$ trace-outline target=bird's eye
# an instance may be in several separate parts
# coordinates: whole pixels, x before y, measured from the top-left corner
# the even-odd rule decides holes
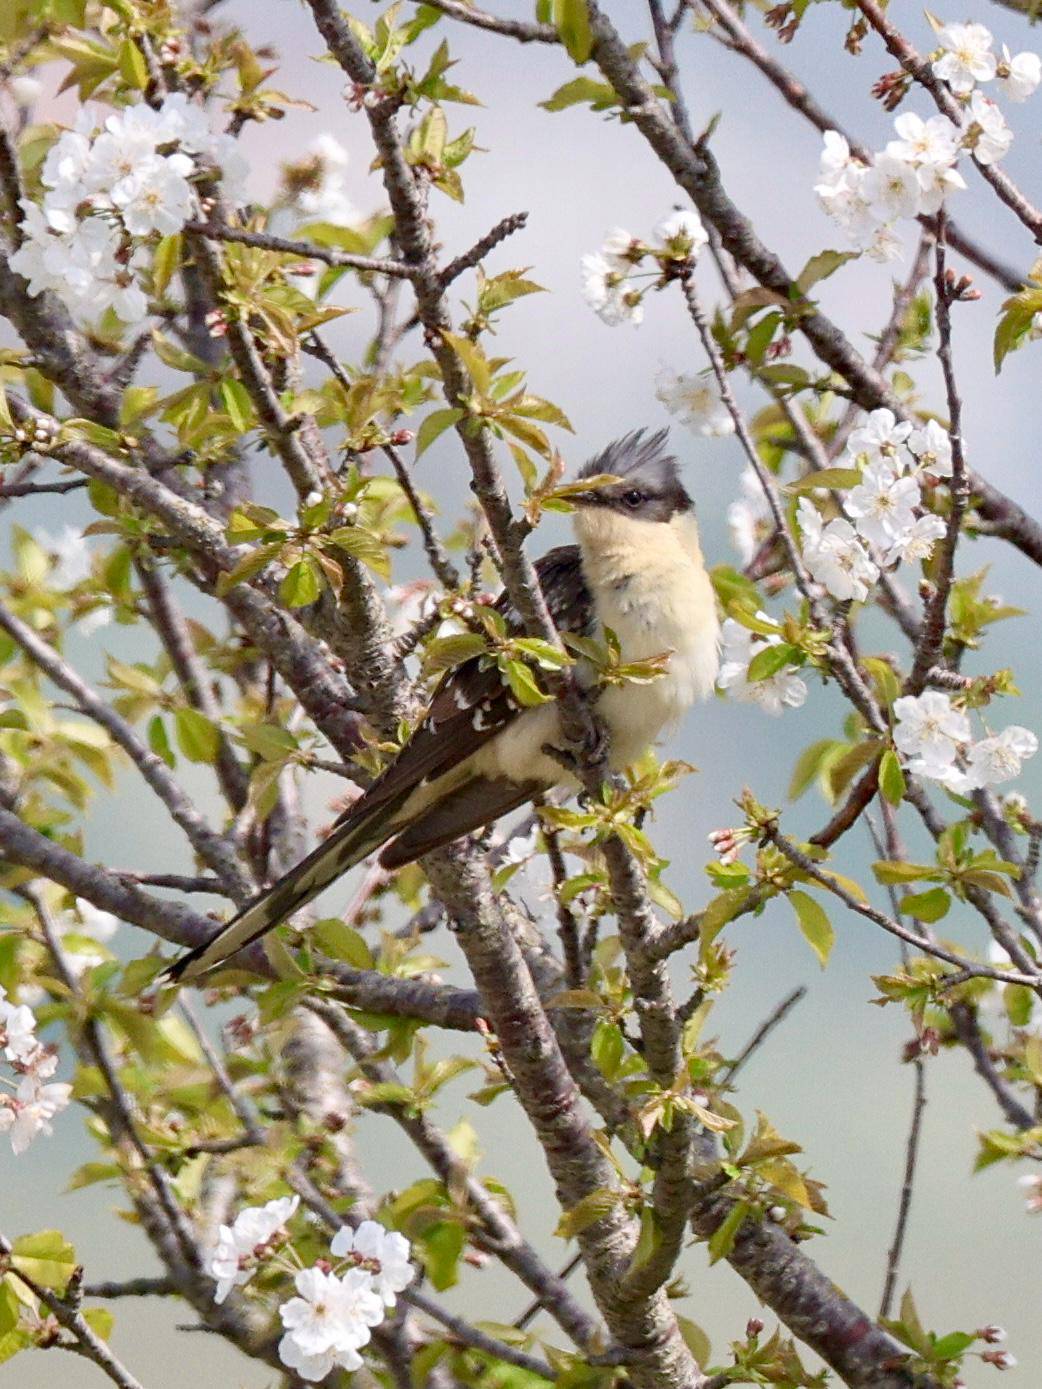
[[[637,489],[632,489],[623,494],[622,499],[625,505],[631,508],[635,508],[639,506],[644,499],[642,492]]]

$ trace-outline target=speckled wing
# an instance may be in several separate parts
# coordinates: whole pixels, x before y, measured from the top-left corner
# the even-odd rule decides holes
[[[492,820],[528,799],[537,787],[485,780],[462,786],[449,775],[522,712],[494,666],[484,667],[476,657],[442,677],[425,718],[401,753],[339,820],[331,835],[288,873],[223,926],[211,940],[182,956],[166,971],[169,979],[187,982],[212,970],[296,912],[355,864],[397,835],[383,861],[393,867]],[[578,546],[556,547],[536,562],[536,570],[549,608],[559,628],[583,635],[593,626],[592,602],[582,574]],[[521,625],[505,594],[497,605],[513,629]]]
[[[426,716],[400,754],[346,814],[345,819],[389,802],[398,803],[401,793],[435,781],[476,752],[517,716],[521,710],[495,665],[486,666],[476,657],[447,673],[436,688]],[[582,572],[578,545],[554,547],[534,564],[548,606],[557,627],[583,636],[593,628],[593,605]],[[495,604],[513,630],[520,629],[520,619],[505,593]]]

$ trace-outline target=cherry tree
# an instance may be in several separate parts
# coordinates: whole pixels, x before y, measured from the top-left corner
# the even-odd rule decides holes
[[[929,1057],[963,1051],[983,1087],[978,1165],[1008,1164],[1030,1211],[1042,1211],[1042,903],[1037,886],[1042,824],[1017,783],[1039,744],[1010,701],[1039,671],[989,665],[992,626],[1015,615],[965,553],[983,535],[1042,565],[1042,523],[981,471],[964,434],[958,333],[986,281],[1007,296],[994,325],[994,368],[1042,336],[1041,212],[1006,170],[1012,105],[1041,100],[1042,61],[977,20],[928,20],[926,46],[874,0],[845,4],[847,50],[872,59],[864,99],[887,112],[888,137],[874,150],[837,124],[786,65],[786,46],[812,41],[815,8],[789,0],[759,15],[726,0],[544,1],[486,11],[464,0],[354,7],[304,0],[300,41],[340,73],[344,102],[262,199],[242,135],[300,114],[308,93],[280,90],[276,58],[204,0],[10,0],[0,15],[0,316],[0,502],[11,516],[9,565],[0,576],[0,1047],[0,1137],[21,1163],[81,1113],[97,1152],[71,1182],[116,1184],[163,1270],[99,1283],[58,1228],[0,1233],[0,1361],[33,1347],[76,1352],[124,1389],[149,1383],[109,1346],[115,1301],[128,1295],[180,1298],[191,1318],[291,1384],[366,1382],[716,1389],[731,1383],[954,1389],[1016,1366],[987,1304],[976,1326],[928,1327],[901,1275]],[[569,417],[542,362],[516,363],[499,341],[542,285],[523,248],[526,214],[506,214],[473,245],[442,244],[441,211],[483,176],[466,108],[498,97],[453,51],[462,31],[492,51],[544,46],[575,66],[566,83],[530,91],[530,107],[610,120],[672,190],[643,228],[610,227],[573,268],[587,306],[621,339],[670,298],[690,323],[690,354],[658,372],[657,399],[704,448],[734,447],[745,461],[727,515],[734,553],[711,572],[723,622],[719,693],[780,721],[838,691],[844,720],[790,759],[793,801],[814,790],[825,802],[813,834],[758,790],[755,767],[732,790],[734,820],[709,836],[702,900],[679,901],[648,814],[689,794],[691,767],[655,751],[613,776],[596,701],[601,688],[660,679],[670,658],[627,664],[612,633],[580,640],[556,630],[532,565],[542,523],[571,509]],[[893,966],[874,980],[875,1002],[906,1013],[915,1095],[882,1297],[832,1283],[820,1225],[829,1208],[800,1138],[744,1106],[738,1074],[799,999],[786,997],[734,1055],[714,1036],[711,1013],[749,959],[732,946],[743,919],[785,911],[823,966],[846,919],[893,938]],[[216,971],[200,994],[163,984],[162,969],[313,848],[301,799],[317,783],[348,805],[409,739],[440,676],[468,660],[494,667],[524,707],[559,700],[567,761],[583,787],[396,871],[365,867],[329,917],[308,909]],[[712,123],[697,130],[685,100],[687,62],[722,48],[762,77],[820,142],[820,167],[805,183],[834,232],[793,271],[732,197]],[[559,1259],[526,1230],[523,1202],[482,1170],[468,1110],[511,1107],[555,1192]],[[158,802],[192,871],[151,873],[84,848],[91,817],[130,775]],[[742,1278],[764,1312],[711,1346],[680,1268],[691,1240]],[[822,308],[823,284],[857,262],[875,263],[883,315],[870,354]],[[516,1319],[483,1320],[451,1296],[462,1266],[494,1261],[529,1303]],[[359,1159],[357,1132],[390,1123],[413,1148],[419,1176],[400,1189]],[[445,522],[415,466],[430,448],[473,490],[473,504]],[[1017,229],[1024,261],[1013,267],[959,223],[971,206]],[[30,529],[18,517],[73,493],[93,519]],[[347,142],[372,162],[371,207],[358,209],[344,180]],[[874,879],[860,882],[847,861],[855,834],[872,836]],[[347,312],[365,321],[365,349],[349,358],[338,335]],[[930,407],[916,374],[937,364],[944,400]],[[49,109],[44,86],[76,96],[72,120]],[[462,970],[448,983],[438,953],[451,934]],[[511,629],[491,603],[502,588],[520,618]],[[401,550],[424,576],[392,583]],[[88,637],[99,673],[69,655]]]

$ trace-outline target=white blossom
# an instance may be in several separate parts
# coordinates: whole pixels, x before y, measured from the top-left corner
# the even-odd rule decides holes
[[[1003,57],[998,69],[998,82],[1004,94],[1013,102],[1023,102],[1033,95],[1042,80],[1042,58],[1035,52],[1027,51],[1011,56],[1007,47],[1003,44]]]
[[[62,1082],[39,1083],[39,1074],[31,1072],[22,1078],[14,1095],[0,1095],[0,1131],[9,1133],[13,1153],[17,1156],[24,1152],[39,1133],[50,1136],[53,1130],[49,1121],[68,1106],[72,1089],[70,1084]]]
[[[751,467],[746,465],[740,477],[741,496],[728,506],[726,516],[731,542],[739,556],[743,565],[748,565],[756,554],[764,522],[769,519],[770,514],[765,495],[759,481]]]
[[[891,564],[903,561],[916,562],[927,559],[932,553],[935,542],[946,534],[946,526],[942,518],[930,512],[919,517],[910,525],[900,531],[894,538],[884,557],[885,563]]]
[[[675,212],[656,223],[654,234],[657,240],[671,250],[689,256],[696,256],[708,242],[708,235],[697,212],[690,209]]]
[[[303,188],[296,199],[299,209],[310,219],[325,221],[340,225],[349,225],[359,220],[359,213],[347,192],[343,174],[349,161],[348,151],[330,132],[323,132],[312,141],[306,152],[317,167],[317,177],[313,185]]]
[[[893,412],[885,407],[871,411],[863,425],[851,432],[847,447],[849,453],[857,457],[864,455],[868,464],[883,462],[896,473],[899,469],[899,449],[908,440],[913,426],[906,422],[898,422]]]
[[[919,209],[921,189],[917,170],[904,160],[885,153],[876,156],[872,166],[866,172],[861,184],[861,191],[872,214],[881,222],[889,222],[898,218],[915,216]]]
[[[855,518],[857,530],[863,538],[885,550],[903,533],[915,524],[915,510],[921,500],[920,489],[912,477],[896,477],[884,463],[876,462],[865,468],[861,482],[848,493],[844,500],[844,508],[849,516]]]
[[[907,446],[917,460],[919,469],[939,477],[951,477],[953,471],[951,439],[947,431],[935,420],[931,419],[922,427],[913,431],[907,438]]]
[[[721,665],[717,680],[717,686],[739,700],[757,704],[766,712],[775,716],[780,715],[784,707],[801,707],[807,697],[807,686],[792,667],[787,667],[761,680],[749,682],[747,670],[753,657],[766,647],[781,644],[780,635],[754,633],[729,617],[724,623],[721,631],[722,647]],[[765,614],[758,612],[757,617],[768,620]]]
[[[938,211],[950,191],[955,190],[966,190],[966,182],[958,170],[942,163],[928,163],[919,166],[916,172],[919,181],[920,193],[918,208],[919,213],[931,215]]]
[[[154,232],[163,237],[177,233],[192,214],[192,191],[187,179],[194,169],[193,161],[185,155],[178,153],[165,158],[146,160],[130,174],[119,180],[112,188],[110,196],[115,207],[119,210],[126,228],[133,236],[146,237]]]
[[[32,106],[41,94],[43,90],[43,85],[38,79],[28,75],[12,76],[8,81],[7,86],[12,98],[17,105],[24,108]]]
[[[867,596],[870,587],[878,577],[879,570],[865,549],[852,525],[844,519],[837,518],[824,525],[816,507],[805,497],[799,499],[798,516],[803,542],[803,558],[813,578],[824,586],[832,596],[842,601],[850,600],[863,601]]]
[[[998,106],[981,92],[974,90],[964,119],[965,138],[979,164],[990,165],[1002,159],[1012,145],[1013,134]]]
[[[338,1258],[350,1258],[371,1274],[373,1291],[381,1298],[386,1307],[394,1307],[397,1294],[407,1288],[415,1275],[410,1262],[411,1245],[409,1241],[398,1232],[388,1230],[378,1222],[364,1219],[355,1230],[344,1226],[335,1233],[330,1245],[331,1253]]]
[[[616,326],[627,321],[637,325],[643,320],[643,307],[639,291],[627,287],[626,275],[607,260],[604,255],[597,253],[584,256],[581,262],[583,285],[583,295],[589,305],[606,324]]]
[[[937,115],[924,120],[917,113],[907,112],[895,117],[894,126],[898,138],[889,142],[886,147],[886,152],[889,156],[915,164],[950,164],[955,162],[959,152],[957,128],[945,116]]]
[[[372,1327],[379,1324],[384,1314],[384,1304],[373,1290],[371,1276],[360,1268],[352,1268],[339,1277],[316,1267],[299,1271],[294,1279],[297,1295],[281,1306],[279,1312],[286,1331],[279,1343],[279,1359],[304,1380],[319,1381],[337,1367],[350,1371],[359,1369],[363,1363],[357,1351],[369,1342]]]
[[[212,133],[204,110],[179,92],[166,97],[156,110],[143,101],[109,114],[99,130],[97,117],[90,110],[81,111],[73,128],[62,133],[49,151],[40,170],[44,193],[41,205],[23,200],[22,242],[9,264],[29,281],[30,295],[53,291],[76,317],[91,323],[110,310],[128,326],[145,319],[149,307],[138,277],[150,259],[143,243],[179,231],[194,212],[193,177],[203,167],[220,173],[226,195],[235,198],[234,182],[243,176],[244,164],[233,139]]]
[[[74,587],[92,574],[92,560],[89,542],[84,536],[81,528],[66,524],[58,535],[39,528],[33,534],[38,545],[52,557],[53,565],[49,578],[52,586],[60,590],[67,590]]]
[[[819,168],[822,181],[826,183],[838,182],[853,164],[848,141],[842,134],[834,130],[830,130],[823,133],[824,148],[821,155]]]
[[[959,749],[971,741],[969,719],[965,712],[954,708],[947,693],[929,690],[918,696],[902,696],[894,702],[893,710],[897,720],[894,731],[894,743],[913,770],[935,778],[946,769],[952,767]]]
[[[690,430],[704,437],[722,437],[734,433],[735,424],[731,414],[723,400],[715,380],[708,376],[677,373],[663,366],[656,377],[656,398]]]
[[[608,232],[601,249],[601,254],[610,264],[623,271],[633,264],[639,243],[628,230],[617,226]]]
[[[217,1243],[210,1256],[208,1270],[217,1283],[214,1301],[222,1304],[232,1289],[249,1281],[258,1260],[263,1257],[266,1247],[274,1236],[288,1221],[297,1209],[299,1196],[272,1199],[262,1207],[247,1207],[240,1211],[231,1226],[220,1225]]]
[[[942,27],[938,34],[939,45],[944,50],[940,58],[933,60],[932,67],[935,76],[948,83],[954,93],[963,94],[971,92],[977,83],[991,80],[996,75],[997,61],[990,49],[994,38],[986,27],[978,23],[954,23]]]
[[[976,786],[982,786],[998,784],[1012,779],[1020,774],[1023,762],[1034,756],[1038,749],[1038,740],[1035,734],[1022,726],[1012,725],[1001,732],[974,743],[967,756],[967,774]]]
[[[15,1004],[6,999],[6,990],[0,985],[0,1041],[7,1059],[22,1069],[38,1069],[42,1061],[43,1047],[35,1033],[36,1019],[30,1008],[25,1003]],[[54,1065],[49,1065],[48,1074],[53,1073]]]

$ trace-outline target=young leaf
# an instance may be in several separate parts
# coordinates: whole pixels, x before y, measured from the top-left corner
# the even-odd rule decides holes
[[[939,886],[920,893],[908,895],[900,901],[899,910],[901,914],[911,915],[918,920],[931,923],[943,918],[950,909],[951,901],[949,893]]]
[[[826,913],[819,903],[808,894],[798,889],[793,889],[787,896],[797,916],[801,931],[820,961],[823,969],[827,963],[835,940],[835,932]]]
[[[322,581],[319,568],[310,556],[306,556],[290,567],[280,586],[280,598],[287,607],[301,607],[316,602],[322,591]]]
[[[559,34],[571,58],[578,64],[583,64],[589,58],[592,46],[592,37],[586,0],[553,0],[553,18]]]
[[[896,755],[891,749],[886,749],[881,760],[879,780],[880,788],[889,803],[895,806],[899,805],[905,794],[906,786],[904,774]]]
[[[219,733],[214,724],[200,712],[190,707],[176,709],[174,716],[175,737],[179,748],[185,757],[196,763],[212,763],[216,758],[219,747]]]
[[[418,459],[439,436],[464,416],[466,412],[462,408],[440,409],[427,416],[420,425],[416,435],[415,446],[415,458]]]

